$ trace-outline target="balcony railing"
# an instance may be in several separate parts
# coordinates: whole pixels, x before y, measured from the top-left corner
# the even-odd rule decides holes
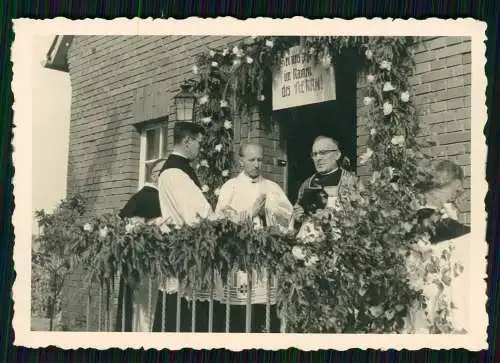
[[[160,320],[159,332],[166,332],[167,319],[175,319],[175,332],[181,332],[181,319],[189,319],[191,333],[196,331],[197,319],[206,319],[207,327],[206,332],[214,332],[214,305],[216,301],[224,307],[224,328],[217,331],[231,333],[231,319],[241,319],[241,316],[231,317],[231,306],[237,306],[244,307],[245,314],[244,331],[236,332],[271,332],[271,306],[276,304],[276,289],[277,279],[273,277],[264,279],[265,288],[258,292],[254,286],[256,278],[255,273],[247,273],[247,284],[243,286],[236,286],[237,273],[235,269],[227,278],[222,294],[216,294],[216,280],[212,273],[212,280],[206,298],[208,302],[208,316],[200,316],[196,312],[196,307],[200,300],[196,290],[183,288],[184,284],[180,283],[180,293],[176,293],[175,315],[167,311],[167,291],[159,291],[158,298],[161,308],[161,317],[155,317],[154,295],[157,284],[151,277],[144,282],[147,286],[147,302],[146,311],[149,323],[146,331],[152,331],[154,319]],[[91,283],[88,290],[86,308],[86,331],[111,332],[111,331],[132,332],[142,331],[137,325],[137,316],[141,308],[129,295],[137,293],[121,279],[121,273],[117,273],[113,279],[109,280],[115,282],[106,284]],[[252,321],[255,305],[261,305],[265,301],[265,324],[263,328],[252,326]],[[191,303],[190,314],[185,316],[181,316],[181,300],[183,296]],[[286,318],[282,316],[279,320],[279,332],[286,333]],[[121,293],[117,294],[119,288]]]

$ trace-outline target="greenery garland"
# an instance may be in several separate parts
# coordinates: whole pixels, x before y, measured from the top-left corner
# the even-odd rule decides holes
[[[410,187],[391,183],[391,174],[385,171],[370,180],[366,189],[347,200],[338,209],[322,211],[313,216],[313,222],[320,227],[308,244],[296,239],[295,233],[275,227],[257,229],[250,223],[237,224],[225,219],[212,221],[204,220],[195,226],[173,227],[167,232],[159,226],[123,220],[112,214],[94,217],[85,223],[74,223],[71,238],[65,242],[70,248],[70,253],[88,272],[88,279],[102,286],[111,286],[118,271],[132,288],[152,277],[179,276],[189,288],[209,289],[214,268],[225,280],[234,268],[244,271],[251,269],[261,271],[265,269],[278,277],[277,301],[280,314],[286,317],[290,331],[309,333],[340,332],[405,332],[404,320],[414,303],[422,303],[420,267],[410,273],[406,266],[406,254],[416,248],[419,254],[419,242],[437,216],[431,216],[429,222],[417,219],[419,201]],[[422,254],[422,267],[430,258]],[[443,268],[443,281],[449,278]],[[441,271],[433,267],[435,276]],[[297,254],[297,248],[303,251],[301,256]]]
[[[233,132],[234,114],[250,118],[253,111],[258,111],[264,124],[269,128],[271,120],[271,84],[273,71],[279,67],[282,58],[291,47],[299,44],[299,37],[250,37],[233,46],[220,49],[211,49],[199,56],[193,70],[192,91],[197,95],[198,119],[206,127],[207,135],[202,150],[203,158],[197,166],[204,184],[203,189],[210,201],[215,203],[220,186],[229,178],[234,167]],[[412,96],[408,78],[414,66],[412,49],[421,39],[413,37],[318,37],[303,37],[302,47],[304,54],[327,68],[346,50],[356,50],[359,56],[364,58],[365,81],[363,85],[364,103],[368,110],[367,122],[370,136],[366,150],[360,157],[359,164],[366,164],[370,159],[373,171],[379,171],[388,165],[398,170],[403,182],[410,184],[426,178],[426,173],[419,170],[417,165],[424,156],[417,141],[419,127],[412,101]]]

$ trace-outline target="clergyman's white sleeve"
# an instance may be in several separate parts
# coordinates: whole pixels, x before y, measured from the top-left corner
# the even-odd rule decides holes
[[[232,198],[233,200],[235,190],[234,189],[233,180],[230,180],[225,183],[222,186],[219,193],[218,200],[215,210],[215,214],[220,218],[224,216],[223,213],[224,208],[228,206],[231,206]]]
[[[187,174],[179,169],[174,168],[168,169],[161,173],[158,184],[160,205],[163,218],[179,226],[185,224],[193,224],[199,221],[199,218],[213,218],[213,212],[211,207],[203,193]]]

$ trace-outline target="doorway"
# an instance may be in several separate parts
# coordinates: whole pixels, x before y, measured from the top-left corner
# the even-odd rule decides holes
[[[356,154],[357,132],[356,109],[357,72],[359,68],[359,59],[356,52],[344,51],[335,63],[336,100],[276,111],[273,116],[279,120],[282,139],[286,141],[287,167],[287,194],[292,204],[296,201],[298,190],[303,181],[315,172],[314,166],[310,156],[312,144],[315,138],[320,135],[330,136],[337,140],[342,154],[341,159],[347,157],[350,162],[346,169],[356,172]]]

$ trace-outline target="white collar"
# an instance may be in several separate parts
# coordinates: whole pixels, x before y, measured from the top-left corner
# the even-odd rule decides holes
[[[335,172],[340,168],[338,167],[333,170],[329,172],[324,174],[318,173],[319,175],[323,176],[331,174]]]
[[[244,180],[249,183],[253,184],[254,183],[259,183],[263,181],[264,179],[261,175],[254,179],[253,179],[247,175],[242,171],[239,176],[240,179]]]

